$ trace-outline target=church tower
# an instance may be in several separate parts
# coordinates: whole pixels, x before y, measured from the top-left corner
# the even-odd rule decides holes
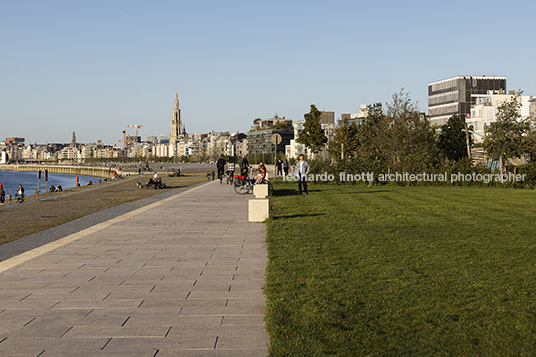
[[[70,146],[71,147],[75,148],[77,144],[76,142],[76,138],[75,133],[73,130],[71,141]]]
[[[179,138],[183,137],[184,133],[184,127],[182,122],[182,118],[179,100],[178,97],[178,93],[176,93],[172,115],[171,126],[170,143],[176,143]]]

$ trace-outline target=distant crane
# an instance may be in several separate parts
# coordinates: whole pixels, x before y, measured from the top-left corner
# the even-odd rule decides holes
[[[123,135],[123,140],[119,140],[119,142],[123,142],[124,146],[125,149],[126,147],[127,140],[126,137],[126,130],[124,130],[122,131]]]
[[[141,125],[129,125],[126,127],[130,128],[132,127],[136,128],[135,135],[135,141],[137,142],[141,142],[141,140],[138,134],[138,129],[144,127]]]
[[[138,129],[144,127],[141,125],[129,125],[127,126],[128,128],[132,127],[136,128],[136,136],[138,136]]]

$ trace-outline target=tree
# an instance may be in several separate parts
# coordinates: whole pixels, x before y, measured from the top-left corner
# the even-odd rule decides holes
[[[336,159],[342,159],[355,156],[359,145],[358,140],[358,128],[356,124],[347,120],[339,120],[335,129],[333,139],[330,143],[329,151],[330,155]]]
[[[503,162],[511,158],[522,156],[527,145],[527,134],[529,134],[530,126],[528,119],[521,117],[520,112],[521,105],[519,96],[523,93],[519,90],[512,98],[504,102],[497,107],[496,121],[492,122],[486,131],[486,136],[484,140],[484,149],[489,158],[500,160],[500,167],[501,175],[503,172]]]
[[[357,151],[357,155],[364,170],[374,172],[378,172],[384,169],[386,165],[386,161],[383,155],[383,149],[380,138],[383,124],[385,120],[385,114],[383,108],[382,103],[376,103],[367,106],[367,115],[362,124],[358,128],[358,134],[357,136],[359,145]]]
[[[269,128],[279,130],[292,130],[292,127],[290,122],[283,121],[279,121]]]
[[[318,110],[313,103],[310,107],[310,112],[304,115],[305,121],[303,129],[299,131],[297,142],[303,144],[308,148],[315,154],[319,152],[327,141],[328,140],[321,126],[320,121],[322,113]]]
[[[457,162],[468,155],[466,147],[466,136],[464,124],[457,115],[452,115],[446,124],[441,127],[441,131],[438,138],[438,148],[441,155],[448,159]],[[470,140],[470,146],[472,146],[472,137]]]
[[[532,116],[528,118],[529,126],[530,127],[529,131],[527,135],[526,149],[530,156],[530,161],[532,162],[536,161],[536,118],[533,114]]]
[[[375,132],[375,145],[380,154],[386,161],[390,168],[400,172],[416,172],[428,169],[435,164],[436,154],[435,135],[429,121],[424,115],[420,113],[416,104],[412,102],[408,94],[402,89],[399,93],[395,93],[392,97],[392,102],[388,104],[384,115],[378,117]]]

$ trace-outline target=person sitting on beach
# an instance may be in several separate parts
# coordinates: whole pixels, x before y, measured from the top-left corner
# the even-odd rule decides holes
[[[61,192],[63,190],[61,185],[59,184],[58,184],[55,190],[57,192]]]
[[[52,184],[49,190],[50,194],[51,193],[56,191],[56,189]]]
[[[92,185],[92,181],[90,180],[88,180],[87,185],[88,186]]]
[[[19,183],[19,188],[17,192],[16,197],[17,197],[21,200],[25,199],[24,198],[24,189],[22,185],[20,184]]]

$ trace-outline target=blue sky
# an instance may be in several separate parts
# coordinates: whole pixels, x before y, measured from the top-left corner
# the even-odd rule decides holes
[[[46,1],[0,1],[0,139],[13,136],[24,137],[28,143],[69,142],[74,130],[79,142],[93,142],[100,139],[109,144],[118,143],[128,124],[139,124],[141,137],[169,132],[174,96],[178,92],[187,132],[228,131],[247,131],[255,118],[269,118],[276,114],[300,121],[311,105],[337,114],[357,112],[360,104],[390,101],[392,94],[404,88],[423,111],[427,111],[427,83],[457,75],[506,76],[508,89],[523,89],[527,95],[536,95],[536,75],[533,68],[536,51],[534,44],[536,4],[531,2],[467,1],[432,2],[426,1],[243,1],[114,1]]]

